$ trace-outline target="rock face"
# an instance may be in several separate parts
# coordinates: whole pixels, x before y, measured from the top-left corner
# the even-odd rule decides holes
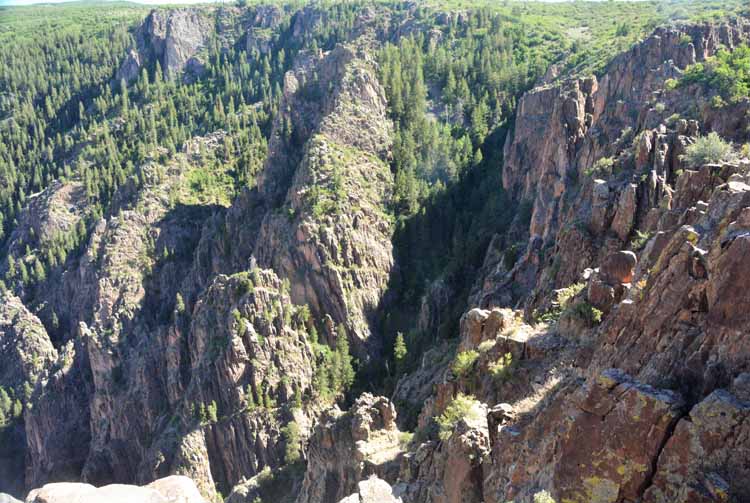
[[[205,48],[210,35],[216,30],[212,23],[213,12],[208,13],[198,9],[186,8],[185,9],[153,10],[147,17],[135,35],[136,45],[127,55],[116,75],[117,81],[124,79],[127,83],[139,77],[141,69],[158,62],[166,77],[174,78],[186,70],[191,74],[196,75],[202,73],[203,65],[198,53]]]
[[[750,186],[747,160],[692,167],[680,158],[702,129],[717,127],[723,136],[747,142],[747,135],[736,132],[735,108],[701,112],[696,120],[667,120],[670,115],[686,111],[682,94],[663,90],[665,79],[678,76],[687,65],[711,55],[720,43],[731,47],[748,38],[748,24],[742,20],[723,26],[682,26],[662,29],[612,62],[601,79],[580,79],[534,89],[519,102],[517,122],[505,145],[504,186],[520,200],[533,201],[527,249],[510,269],[488,253],[489,269],[480,277],[461,325],[457,352],[473,356],[471,367],[460,376],[443,361],[427,361],[397,386],[397,404],[404,390],[413,391],[422,379],[434,390],[424,403],[418,424],[426,430],[459,393],[470,394],[489,407],[485,429],[457,428],[451,437],[425,442],[407,452],[401,478],[405,501],[488,502],[529,501],[544,488],[555,501],[575,502],[680,501],[743,501],[748,498],[747,469],[741,462],[749,445],[743,434],[748,404],[746,363],[750,350],[742,333],[747,321],[746,271],[740,258],[745,255]],[[525,318],[547,310],[562,287],[576,287],[559,323],[529,327],[498,307],[526,301]],[[601,321],[578,325],[567,323],[568,318],[590,313],[600,308]],[[513,365],[497,365],[506,353]],[[489,379],[493,368],[501,378]],[[667,108],[657,112],[656,100]]]
[[[308,463],[302,490],[297,499],[297,503],[336,502],[345,498],[346,502],[359,500],[348,496],[359,492],[359,498],[369,498],[370,490],[382,490],[383,485],[375,481],[358,488],[358,482],[374,475],[386,481],[395,482],[399,468],[399,458],[402,451],[400,444],[400,433],[396,425],[396,414],[394,406],[386,399],[365,393],[360,396],[348,412],[343,413],[336,408],[325,413],[312,435],[308,449]]]
[[[47,367],[57,359],[57,353],[39,319],[29,311],[20,300],[9,292],[0,292],[0,371],[0,385],[4,396],[8,397],[11,407],[4,412],[0,423],[5,428],[0,435],[0,488],[14,494],[22,494],[24,490],[24,460],[27,442],[24,432],[22,408],[28,401],[35,386]]]
[[[656,475],[651,486],[646,492],[643,500],[647,502],[728,501],[740,501],[750,493],[748,485],[748,467],[740,461],[748,457],[747,430],[747,419],[750,412],[750,405],[747,401],[747,374],[741,374],[733,386],[744,399],[739,398],[727,390],[717,390],[693,407],[688,417],[681,419],[659,458]]]
[[[618,371],[605,371],[582,392],[583,397],[578,404],[578,411],[571,417],[572,423],[566,435],[562,437],[560,459],[554,473],[553,484],[559,488],[558,497],[564,501],[589,502],[593,501],[614,502],[623,499],[637,499],[653,474],[652,464],[680,416],[683,402],[679,396],[669,391],[655,389],[635,383]]]
[[[55,483],[46,485],[42,488],[31,491],[26,499],[26,503],[97,503],[105,501],[109,503],[206,503],[191,480],[185,477],[172,476],[157,480],[143,487],[120,485],[112,485],[96,488],[88,484],[74,483]]]
[[[0,373],[0,381],[18,396],[22,396],[24,392],[24,384],[34,385],[47,366],[57,358],[57,352],[52,345],[40,320],[27,309],[20,300],[9,292],[1,292],[0,297],[0,359],[3,363]]]
[[[621,248],[636,227],[642,226],[649,208],[657,208],[671,200],[669,185],[682,168],[680,156],[697,131],[697,122],[682,121],[670,132],[664,124],[671,112],[680,112],[688,107],[682,91],[664,94],[663,87],[666,79],[676,77],[689,65],[712,55],[720,45],[733,47],[750,37],[746,21],[741,20],[725,25],[688,25],[657,29],[649,38],[616,58],[608,65],[602,77],[567,80],[558,84],[541,86],[525,94],[519,102],[513,131],[507,135],[504,151],[503,185],[518,201],[527,201],[532,207],[527,250],[506,274],[502,263],[494,265],[498,279],[478,285],[471,301],[479,306],[518,300],[519,287],[524,292],[537,291],[530,298],[537,301],[579,276],[588,265],[580,258],[599,250],[601,257],[591,257],[598,262],[612,249],[602,240],[618,239]],[[635,171],[648,173],[643,179],[603,176],[607,163],[596,163],[602,160],[612,160],[616,168],[633,166]],[[552,278],[544,271],[554,264],[540,262],[540,250],[556,245],[560,247]],[[735,110],[722,113],[713,112],[702,117],[704,123],[719,126],[730,123]],[[574,222],[586,222],[586,235],[577,240],[570,239]],[[668,109],[658,115],[648,103],[656,98]],[[621,155],[637,139],[638,151],[634,157]],[[721,134],[731,138],[736,133],[733,125]]]
[[[385,98],[363,40],[323,54],[301,55],[294,71],[286,75],[282,112],[275,118],[269,156],[254,190],[247,190],[230,208],[172,203],[203,151],[223,145],[221,132],[192,140],[164,166],[154,161],[139,167],[138,180],[127,180],[113,196],[112,210],[89,226],[80,256],[67,262],[37,297],[41,304],[58,318],[61,349],[49,356],[23,421],[28,452],[26,487],[39,487],[50,482],[79,479],[97,486],[119,483],[143,483],[173,474],[189,476],[207,500],[268,470],[278,473],[289,447],[284,427],[295,422],[301,447],[308,437],[314,416],[326,405],[312,379],[323,358],[307,336],[318,328],[321,343],[333,345],[341,333],[350,338],[363,361],[378,351],[378,340],[371,340],[373,313],[382,304],[392,265],[390,217],[387,213],[393,178],[387,163],[392,127],[385,114]],[[176,10],[153,11],[136,35],[142,65],[158,60],[168,75],[177,75],[199,55],[211,29],[211,11]],[[37,213],[62,230],[90,218],[71,203],[61,217],[41,202],[65,196],[70,202],[81,188],[68,181],[27,211],[30,224]],[[229,9],[216,13],[217,31],[228,30],[226,18],[237,13]],[[277,13],[257,11],[259,25],[277,25]],[[353,480],[337,498],[351,494],[358,480]],[[385,436],[395,443],[396,429]]]
[[[387,356],[377,320],[392,305],[387,293],[394,274],[391,153],[394,132],[371,46],[378,37],[402,36],[420,29],[416,4],[396,27],[364,7],[351,27],[352,39],[327,51],[300,51],[286,76],[269,143],[269,154],[253,188],[246,188],[230,206],[172,203],[206,149],[219,149],[231,133],[219,131],[189,140],[167,165],[148,161],[118,189],[106,214],[93,218],[80,181],[59,182],[29,199],[6,246],[14,260],[34,261],[26,245],[41,246],[75,230],[82,253],[60,261],[35,294],[34,312],[16,296],[0,292],[0,383],[22,402],[0,444],[0,487],[16,495],[37,486],[26,501],[212,501],[225,494],[229,503],[263,500],[304,503],[494,503],[531,500],[543,489],[563,503],[695,502],[747,501],[750,493],[750,392],[748,323],[750,319],[750,160],[689,167],[681,157],[701,131],[715,129],[738,141],[747,141],[747,103],[716,110],[703,106],[688,120],[668,117],[688,110],[686,100],[663,87],[689,65],[748,38],[748,24],[664,28],[613,61],[601,76],[541,85],[520,99],[513,129],[504,147],[503,187],[532,210],[527,230],[519,214],[513,234],[529,240],[515,264],[506,264],[499,250],[490,250],[455,337],[443,341],[423,355],[418,369],[397,381],[392,400],[363,393],[345,413],[322,392],[331,371],[323,366],[339,338],[348,338],[363,367]],[[294,13],[271,5],[254,8],[170,9],[150,13],[117,76],[129,80],[158,63],[170,78],[198,76],[208,42],[216,37],[222,48],[244,47],[256,57],[271,50],[283,34],[293,45],[312,38],[326,22],[325,10],[309,5]],[[457,294],[439,280],[431,285],[415,325],[428,334],[443,325],[438,314]],[[461,25],[471,19],[454,12],[440,22]],[[419,428],[413,438],[397,425]]]
[[[297,304],[308,304],[315,315],[327,314],[335,324],[343,326],[360,358],[366,359],[369,353],[377,350],[377,338],[370,339],[374,319],[371,314],[381,304],[393,264],[391,237],[393,230],[383,209],[389,206],[393,182],[391,172],[385,160],[390,144],[391,125],[387,117],[384,91],[375,77],[374,63],[371,59],[358,57],[356,47],[339,46],[320,60],[311,59],[286,76],[281,116],[277,119],[269,147],[270,155],[259,181],[259,191],[268,203],[281,209],[267,214],[260,228],[255,255],[261,265],[270,267],[291,281],[291,297]],[[290,123],[295,133],[290,138],[285,136],[281,128]],[[301,157],[295,156],[295,144],[305,144]],[[309,100],[314,95],[323,97],[318,101]]]

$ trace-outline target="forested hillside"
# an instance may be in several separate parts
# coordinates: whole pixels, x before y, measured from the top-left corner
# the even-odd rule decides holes
[[[254,3],[149,8],[129,2],[0,7],[0,493],[21,497],[53,481],[153,485],[143,491],[187,491],[195,501],[334,503],[341,501],[465,502],[514,501],[743,501],[750,497],[745,466],[727,450],[748,454],[749,374],[743,257],[750,127],[750,12],[741,0],[641,2],[361,1]],[[698,463],[671,444],[700,440],[705,463]],[[28,501],[56,501],[54,492],[28,494]],[[718,407],[736,423],[710,421]]]

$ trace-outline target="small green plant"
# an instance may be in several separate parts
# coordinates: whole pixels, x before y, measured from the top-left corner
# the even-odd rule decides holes
[[[470,350],[464,352],[458,353],[451,367],[453,374],[458,378],[466,376],[473,367],[479,356],[478,352],[474,350]]]
[[[439,428],[439,438],[444,441],[449,438],[456,424],[460,421],[465,419],[471,421],[478,420],[482,418],[483,413],[481,409],[481,404],[472,396],[459,393],[436,420]]]
[[[673,90],[677,88],[679,84],[679,81],[675,79],[671,78],[665,81],[664,86],[665,90],[669,91]]]
[[[603,312],[585,301],[580,301],[569,307],[567,311],[572,316],[585,322],[587,326],[592,327],[601,323]]]
[[[635,250],[641,250],[646,244],[651,237],[652,233],[635,230],[635,236],[631,242],[632,248]]]
[[[707,164],[731,161],[736,155],[731,143],[724,141],[716,132],[712,132],[707,135],[698,138],[695,143],[687,147],[686,152],[682,158],[690,168],[697,168]]]
[[[408,449],[414,438],[414,433],[406,431],[399,433],[399,443],[400,447],[404,450]]]
[[[207,420],[211,423],[215,423],[219,420],[218,419],[217,405],[215,401],[212,401],[208,406],[206,410],[207,414]]]
[[[600,176],[611,175],[613,170],[614,163],[614,159],[610,157],[605,157],[597,160],[591,167],[584,170],[584,175],[588,177],[595,176]]]
[[[711,100],[711,104],[712,108],[718,110],[723,108],[727,106],[727,102],[719,95],[715,95]]]
[[[557,295],[556,301],[550,308],[543,312],[535,311],[532,317],[535,322],[553,323],[557,322],[574,297],[580,293],[586,286],[586,282],[580,282],[571,285],[565,288],[560,289],[556,291]]]
[[[658,113],[662,113],[666,110],[666,106],[664,103],[660,102],[659,102],[654,106],[654,110]]]
[[[477,348],[478,352],[482,354],[486,353],[496,345],[496,340],[492,339],[494,340],[488,340],[481,342]]]
[[[509,351],[507,354],[501,355],[497,361],[490,364],[488,368],[488,371],[495,381],[504,382],[508,380],[512,372],[513,360],[512,354]]]

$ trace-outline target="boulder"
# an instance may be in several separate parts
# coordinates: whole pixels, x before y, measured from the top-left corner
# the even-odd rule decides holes
[[[587,299],[590,304],[606,313],[610,311],[615,302],[615,291],[614,287],[604,282],[597,276],[592,276],[589,282],[587,292]]]
[[[30,492],[25,503],[170,503],[206,503],[199,493],[194,483],[186,477],[178,476],[171,476],[157,481],[143,487],[117,484],[109,485],[99,488],[83,483],[52,483]]]
[[[351,495],[339,501],[339,503],[402,503],[402,498],[394,496],[392,487],[386,482],[376,476],[371,477],[358,483],[358,492]]]
[[[603,281],[611,285],[617,285],[632,282],[634,271],[637,264],[637,256],[631,251],[618,251],[607,256],[604,260],[600,268],[600,274]]]

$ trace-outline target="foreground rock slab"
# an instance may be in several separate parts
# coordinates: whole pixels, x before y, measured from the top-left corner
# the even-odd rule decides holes
[[[53,483],[32,491],[26,499],[26,503],[170,503],[206,503],[191,479],[181,476],[170,476],[156,481],[144,487],[114,484],[98,488],[88,484],[78,483]]]

